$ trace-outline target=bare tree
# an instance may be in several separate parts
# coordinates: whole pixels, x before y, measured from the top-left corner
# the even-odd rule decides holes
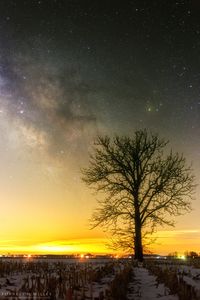
[[[117,237],[117,242],[118,246],[134,248],[135,258],[141,262],[143,259],[143,242],[145,234],[153,232],[158,225],[174,225],[173,217],[182,214],[191,210],[191,202],[194,189],[194,177],[192,173],[191,167],[187,166],[185,158],[177,153],[170,152],[166,154],[166,147],[168,141],[161,139],[155,134],[150,134],[145,130],[136,131],[133,138],[116,136],[112,139],[107,136],[103,137],[99,136],[96,141],[94,147],[93,152],[90,156],[89,168],[83,169],[83,181],[98,192],[103,192],[103,197],[98,201],[99,205],[93,214],[91,219],[93,227],[100,226],[105,226],[106,229],[111,229],[113,238]]]

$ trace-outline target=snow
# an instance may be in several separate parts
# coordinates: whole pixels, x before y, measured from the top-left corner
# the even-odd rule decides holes
[[[128,295],[128,299],[131,300],[152,300],[156,299],[165,300],[178,300],[178,297],[174,295],[169,295],[169,289],[164,286],[164,284],[158,284],[154,275],[149,274],[149,272],[146,268],[140,267],[142,268],[135,267],[134,270],[134,281],[129,284],[129,288],[131,291]]]
[[[66,299],[70,300],[91,299],[104,299],[107,294],[109,298],[112,293],[114,279],[128,269],[132,271],[132,276],[128,277],[128,288],[127,299],[130,300],[180,300],[183,296],[172,295],[170,290],[163,282],[167,282],[167,276],[172,273],[177,275],[178,280],[177,283],[181,285],[184,291],[190,287],[194,288],[194,292],[198,299],[200,299],[200,268],[189,265],[173,262],[164,261],[162,262],[154,260],[145,266],[141,265],[134,266],[130,260],[121,260],[113,259],[97,260],[93,259],[89,260],[67,259],[10,259],[2,259],[0,262],[0,299],[39,299],[39,291],[41,291],[42,298],[50,299],[49,295],[52,291],[52,286],[54,286],[55,296],[51,299]],[[166,271],[166,276],[160,280],[154,274],[160,274],[151,271],[158,268]],[[113,288],[120,291],[121,281],[117,281],[120,283]],[[9,294],[13,296],[4,297]],[[112,299],[116,300],[114,295]],[[151,272],[147,269],[150,268]]]
[[[59,299],[79,300],[80,299],[99,299],[100,294],[106,294],[106,291],[109,290],[109,286],[115,275],[122,271],[124,267],[122,263],[115,260],[73,260],[61,259],[57,260],[53,259],[44,260],[32,259],[28,260],[24,259],[18,260],[13,259],[9,260],[0,260],[0,299]]]
[[[178,270],[177,268],[177,272],[180,282],[181,280],[183,281],[190,286],[194,287],[197,294],[200,296],[200,269],[192,266],[182,265],[184,266],[179,266]]]

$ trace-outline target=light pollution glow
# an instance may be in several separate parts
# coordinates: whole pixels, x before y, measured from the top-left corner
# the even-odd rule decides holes
[[[76,239],[64,241],[54,241],[43,243],[34,243],[30,240],[27,245],[27,241],[23,242],[16,240],[0,240],[0,254],[8,254],[6,253],[15,254],[73,254],[88,253],[99,254],[116,253],[108,249],[105,245],[110,240],[103,238],[91,238],[89,239]],[[199,253],[199,246],[200,230],[176,230],[172,231],[159,231],[152,236],[157,238],[156,242],[147,248],[153,253],[157,253],[165,255],[176,251],[179,253],[184,254],[185,251],[195,251]],[[189,246],[187,247],[186,239],[189,240]]]

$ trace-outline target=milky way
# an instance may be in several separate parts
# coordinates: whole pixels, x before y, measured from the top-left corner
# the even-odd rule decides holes
[[[128,1],[125,5],[104,5],[90,2],[86,3],[67,1],[29,1],[2,1],[1,6],[1,57],[0,62],[1,116],[8,121],[9,135],[3,128],[2,133],[13,140],[11,127],[23,138],[24,146],[34,147],[56,157],[63,153],[76,151],[85,155],[87,151],[87,145],[96,133],[126,133],[137,128],[146,127],[159,132],[171,140],[180,142],[190,155],[197,154],[200,116],[199,69],[200,28],[198,20],[199,6],[196,2],[187,3],[184,1],[170,2],[164,5],[157,1],[151,2]],[[189,144],[193,146],[187,150]]]

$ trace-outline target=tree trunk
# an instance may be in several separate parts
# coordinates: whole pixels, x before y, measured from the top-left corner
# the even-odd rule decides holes
[[[142,234],[141,229],[142,229],[140,217],[139,208],[136,204],[135,209],[135,259],[142,263],[143,259],[143,255],[142,238]]]

